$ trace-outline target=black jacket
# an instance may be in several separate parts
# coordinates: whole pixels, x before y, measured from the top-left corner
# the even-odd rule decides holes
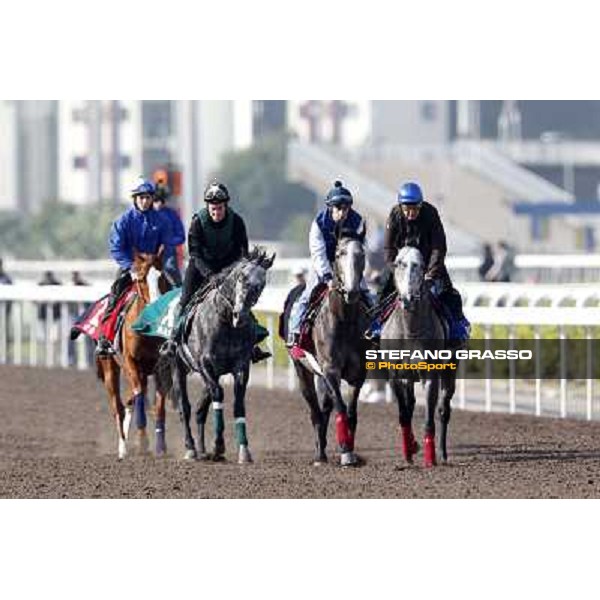
[[[384,249],[385,261],[390,267],[397,256],[398,250],[407,245],[418,248],[424,259],[426,267],[426,276],[435,279],[450,280],[444,262],[447,250],[445,232],[437,209],[427,202],[423,202],[418,217],[413,221],[409,221],[403,216],[401,206],[395,206],[390,212],[386,225],[384,241]]]
[[[243,219],[228,207],[229,217],[233,220],[231,227],[231,235],[221,247],[216,249],[210,247],[209,239],[213,233],[217,234],[228,226],[226,218],[221,223],[216,223],[197,214],[193,216],[188,236],[188,246],[189,254],[199,272],[204,276],[209,276],[222,270],[248,254],[248,241],[246,229]],[[213,232],[208,231],[204,228],[212,228]]]

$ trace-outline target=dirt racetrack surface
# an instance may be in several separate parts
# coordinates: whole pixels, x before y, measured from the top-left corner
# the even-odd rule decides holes
[[[361,467],[344,469],[337,466],[333,427],[329,427],[329,465],[317,467],[312,465],[313,436],[306,406],[299,393],[250,388],[247,407],[250,446],[256,463],[238,466],[233,435],[231,391],[226,392],[227,462],[184,462],[181,429],[177,414],[170,406],[167,418],[168,457],[160,459],[132,454],[119,463],[116,458],[117,443],[103,388],[91,371],[51,370],[2,366],[0,376],[0,497],[9,498],[378,498],[577,498],[600,497],[600,423],[538,419],[532,417],[474,413],[454,410],[450,427],[450,464],[423,470],[421,453],[413,465],[407,465],[400,455],[396,434],[397,412],[395,405],[360,405],[357,451],[365,463]],[[415,422],[418,439],[422,430],[422,410],[417,411]],[[212,441],[212,427],[207,428],[207,439]]]

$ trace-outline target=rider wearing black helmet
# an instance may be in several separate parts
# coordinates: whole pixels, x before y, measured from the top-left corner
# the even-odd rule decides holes
[[[185,274],[178,315],[183,315],[186,307],[194,294],[208,282],[210,278],[248,254],[248,238],[245,224],[242,218],[229,207],[230,196],[227,187],[223,184],[215,181],[206,188],[204,195],[205,207],[193,216],[188,235],[189,262]],[[170,339],[163,352],[172,355],[177,344],[181,342],[182,323],[178,322],[174,328]],[[257,345],[253,354],[253,362],[269,357],[270,353],[263,352]]]

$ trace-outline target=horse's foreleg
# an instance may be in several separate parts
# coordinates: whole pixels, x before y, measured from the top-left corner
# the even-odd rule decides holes
[[[348,422],[353,444],[351,450],[354,450],[354,442],[356,438],[356,434],[358,418],[358,399],[363,384],[350,386],[348,401]]]
[[[357,459],[353,452],[354,444],[353,436],[348,421],[347,408],[340,391],[340,378],[337,373],[332,370],[325,370],[324,380],[329,393],[332,396],[336,413],[336,438],[341,454],[341,466],[349,466],[357,464]]]
[[[398,406],[399,424],[403,456],[408,463],[412,463],[414,454],[418,451],[418,445],[414,437],[412,426],[412,420],[414,404],[414,386],[412,383],[396,377],[391,377],[389,383]]]
[[[136,362],[131,355],[124,356],[124,365],[128,377],[132,395],[132,401],[138,438],[138,446],[142,452],[148,451],[148,441],[146,431],[147,422],[145,406],[144,385],[144,378],[139,375]]]
[[[253,462],[248,446],[245,404],[245,396],[249,373],[249,365],[244,366],[246,367],[234,373],[234,414],[236,438],[238,446],[238,463],[244,464]]]
[[[157,456],[164,456],[167,450],[166,445],[166,411],[165,409],[167,393],[165,389],[161,386],[160,378],[155,377],[156,390],[155,393],[155,451]]]
[[[224,421],[224,396],[223,389],[219,383],[219,378],[214,372],[211,365],[208,360],[204,359],[199,362],[201,369],[201,374],[204,384],[208,389],[212,401],[214,429],[215,439],[213,451],[213,460],[220,460],[224,458],[225,452],[224,430],[225,426]]]
[[[118,458],[123,459],[126,455],[127,451],[126,446],[126,436],[127,432],[124,426],[125,416],[125,410],[120,395],[120,370],[118,364],[111,358],[98,359],[99,369],[102,375],[104,385],[107,391],[109,399],[109,407],[112,416],[115,422],[118,436]]]
[[[299,380],[301,393],[309,408],[311,421],[314,430],[315,440],[315,454],[313,464],[317,466],[327,462],[326,450],[327,440],[327,430],[323,426],[324,416],[321,410],[317,394],[314,383],[314,375],[304,367],[295,361],[294,366]]]
[[[456,376],[455,372],[447,373],[443,372],[441,381],[442,397],[440,406],[438,409],[440,424],[440,451],[442,456],[442,460],[446,462],[448,458],[447,449],[447,433],[451,415],[451,400],[455,393],[456,381]]]
[[[198,403],[196,413],[196,420],[198,435],[198,445],[199,457],[204,460],[208,458],[205,441],[205,427],[211,402],[210,390],[205,386],[203,386],[201,396]]]
[[[433,467],[436,463],[435,440],[435,412],[438,400],[439,392],[439,376],[433,372],[425,383],[426,404],[425,425],[424,448],[424,467]]]

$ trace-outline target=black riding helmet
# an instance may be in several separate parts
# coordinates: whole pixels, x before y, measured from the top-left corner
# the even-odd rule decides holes
[[[219,204],[225,202],[229,202],[230,198],[229,193],[227,187],[223,184],[214,180],[206,189],[204,193],[204,199],[206,203],[213,204]]]

